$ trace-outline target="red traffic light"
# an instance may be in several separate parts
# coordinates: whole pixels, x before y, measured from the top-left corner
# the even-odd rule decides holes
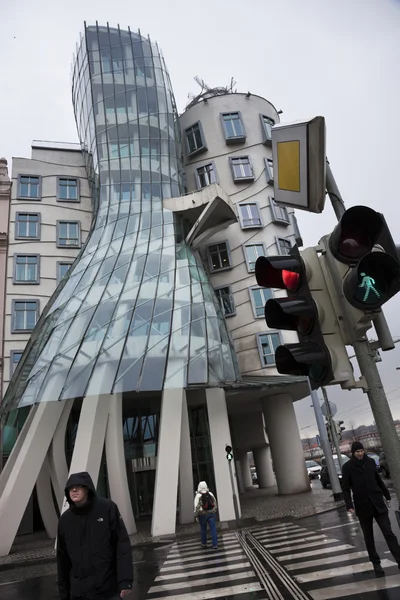
[[[300,256],[286,255],[288,256],[280,256],[266,257],[262,256],[257,259],[255,267],[255,273],[257,284],[263,287],[281,289],[286,289],[290,291],[295,291],[300,284],[301,278],[301,273],[303,269],[303,264]]]

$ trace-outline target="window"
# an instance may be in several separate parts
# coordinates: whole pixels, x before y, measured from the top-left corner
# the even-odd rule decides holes
[[[209,259],[211,271],[216,271],[224,269],[231,267],[230,256],[228,247],[227,242],[222,242],[208,247]]]
[[[294,213],[291,214],[292,219],[292,223],[294,230],[295,239],[295,243],[300,247],[304,246],[303,245],[303,242],[301,234],[299,228],[298,224],[297,219]]]
[[[186,139],[188,155],[193,155],[203,151],[207,150],[204,141],[204,137],[201,126],[200,122],[198,122],[193,125],[185,130]]]
[[[275,365],[275,354],[277,347],[281,344],[280,335],[278,332],[271,333],[259,334],[258,333],[257,338],[261,362],[263,366]]]
[[[57,265],[57,282],[61,281],[66,274],[73,263],[69,262],[58,262]]]
[[[23,352],[22,350],[12,350],[10,354],[10,377],[12,376],[16,368],[17,368],[18,364],[21,359]]]
[[[12,333],[23,332],[28,332],[33,330],[38,320],[39,306],[39,300],[13,300],[12,305]]]
[[[251,228],[257,228],[262,227],[262,223],[258,204],[255,202],[253,203],[240,204],[238,208],[239,210],[239,218],[242,229]]]
[[[80,222],[76,221],[57,221],[57,247],[80,247],[81,243],[80,236]]]
[[[197,185],[198,189],[199,189],[211,184],[216,183],[216,173],[214,163],[209,163],[196,169],[196,177]]]
[[[23,238],[40,239],[40,217],[39,213],[18,213],[17,211],[16,216],[15,239]]]
[[[269,158],[265,159],[266,170],[267,182],[269,184],[273,183],[274,179],[273,166],[273,160]]]
[[[287,209],[285,206],[277,204],[272,196],[269,198],[272,215],[272,220],[276,222],[283,223],[288,225],[290,223],[288,214]]]
[[[255,268],[255,264],[258,257],[266,255],[265,250],[264,244],[256,244],[252,245],[244,245],[244,249],[247,266],[249,272],[254,272]]]
[[[79,188],[78,179],[74,178],[64,178],[58,177],[58,200],[63,201],[79,202]]]
[[[221,115],[223,126],[225,138],[227,143],[237,143],[244,142],[246,138],[244,128],[239,111],[232,113],[225,113]]]
[[[232,316],[236,313],[235,308],[234,301],[230,286],[225,286],[227,287],[223,287],[215,289],[215,292],[219,302],[222,310],[225,316]]]
[[[134,155],[134,146],[133,142],[127,143],[129,142],[123,143],[110,143],[110,158],[128,158]]]
[[[276,242],[279,254],[282,255],[289,255],[292,247],[291,241],[285,238],[276,237]]]
[[[18,193],[20,198],[40,199],[40,176],[30,176],[20,175],[18,185]]]
[[[262,125],[263,143],[266,145],[271,145],[272,137],[272,131],[271,127],[275,125],[275,121],[272,119],[264,115],[260,115]]]
[[[29,255],[15,254],[14,257],[14,283],[35,284],[39,283],[39,255],[27,254]]]
[[[230,162],[234,181],[245,181],[254,179],[254,175],[249,156],[244,157],[230,157]]]
[[[253,310],[254,315],[256,318],[265,317],[265,305],[267,301],[273,297],[271,289],[265,288],[254,287],[250,289],[250,294]]]

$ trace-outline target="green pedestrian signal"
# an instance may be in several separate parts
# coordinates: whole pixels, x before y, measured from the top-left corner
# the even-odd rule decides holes
[[[229,461],[233,460],[233,458],[232,447],[230,445],[226,445],[225,447],[226,455],[227,460]]]
[[[365,206],[356,206],[347,210],[329,238],[329,250],[338,262],[348,266],[343,279],[343,294],[348,303],[355,308],[364,311],[376,311],[400,290],[400,263],[397,249],[383,215]]]

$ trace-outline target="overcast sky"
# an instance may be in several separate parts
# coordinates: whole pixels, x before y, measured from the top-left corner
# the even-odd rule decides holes
[[[385,213],[396,240],[400,243],[399,207],[400,133],[400,2],[396,0],[255,0],[203,0],[195,5],[187,0],[151,0],[147,2],[129,2],[125,0],[70,0],[64,4],[53,0],[2,0],[1,5],[0,36],[0,153],[10,161],[13,156],[29,156],[32,139],[77,141],[71,101],[70,78],[72,56],[83,22],[127,26],[149,35],[162,48],[170,73],[179,110],[183,111],[189,93],[200,91],[193,78],[197,74],[211,86],[226,85],[234,76],[238,91],[255,93],[266,98],[283,111],[282,122],[323,115],[327,124],[327,150],[332,169],[347,206],[364,204]],[[329,397],[338,405],[338,417],[348,423],[369,424],[373,420],[367,397],[358,391],[347,392],[336,386],[329,389]],[[400,417],[400,351],[400,345],[384,355],[379,366],[395,419]],[[328,201],[324,214],[297,213],[305,245],[313,245],[334,227],[335,218]],[[296,404],[299,426],[305,438],[316,433],[315,419],[308,398]],[[385,306],[385,313],[394,335],[400,336],[400,295]]]

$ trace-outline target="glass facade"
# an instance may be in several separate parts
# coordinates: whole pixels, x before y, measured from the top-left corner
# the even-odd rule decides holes
[[[75,116],[93,199],[93,222],[86,244],[62,281],[42,314],[7,390],[2,407],[2,411],[42,401],[55,401],[95,394],[131,391],[160,391],[164,388],[222,385],[240,378],[235,354],[220,306],[198,255],[184,243],[182,218],[163,208],[163,199],[179,196],[183,190],[181,183],[181,151],[176,109],[169,77],[159,48],[138,33],[105,27],[88,26],[78,48],[73,73],[73,99]],[[65,237],[70,240],[73,233],[69,228]]]

